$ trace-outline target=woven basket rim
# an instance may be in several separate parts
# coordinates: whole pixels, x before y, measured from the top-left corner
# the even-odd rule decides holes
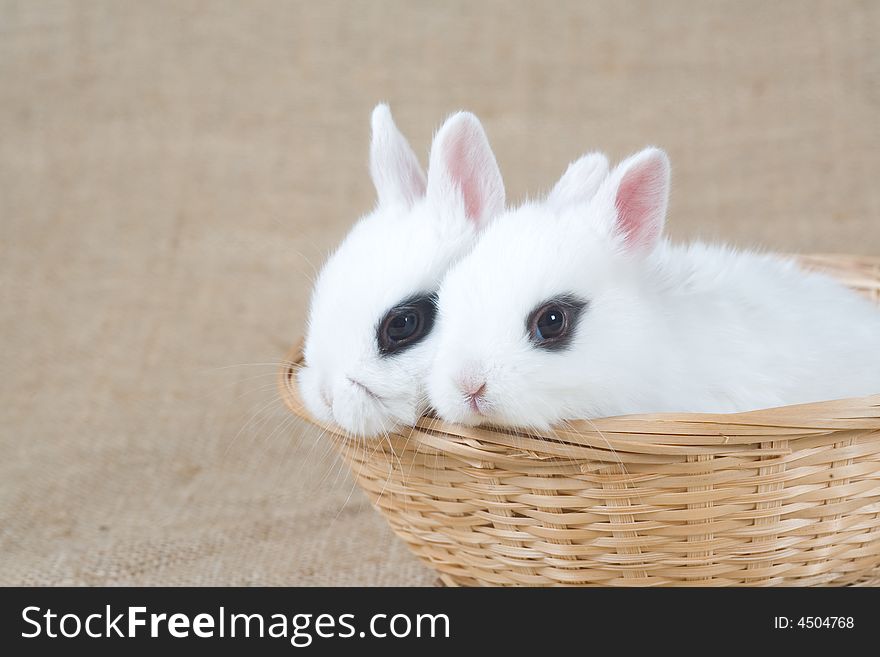
[[[522,450],[538,439],[548,446],[553,444],[646,454],[684,455],[717,454],[727,448],[741,454],[745,446],[758,444],[773,440],[790,440],[842,430],[880,430],[880,393],[868,396],[830,400],[732,413],[657,413],[628,415],[567,422],[568,427],[539,432],[489,425],[472,427],[446,422],[430,416],[423,416],[411,430],[405,428],[401,434],[409,441],[426,442],[437,450],[454,444],[471,443],[482,446]],[[805,268],[825,271],[852,287],[877,284],[880,279],[880,257],[827,254],[793,255]],[[295,375],[303,361],[301,337],[289,352],[279,373],[279,389],[284,403],[294,414],[338,439],[347,440],[339,427],[321,422],[309,414],[300,397]]]

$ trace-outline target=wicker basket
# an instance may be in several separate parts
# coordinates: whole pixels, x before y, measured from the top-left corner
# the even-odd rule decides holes
[[[413,552],[438,571],[446,585],[880,585],[880,394],[874,396],[731,414],[663,414],[620,417],[572,423],[573,428],[539,435],[507,430],[464,427],[425,417],[414,428],[368,448],[336,436],[336,443],[367,495]],[[824,270],[880,302],[880,259],[811,255],[800,259],[806,267]],[[302,354],[295,348],[280,378],[283,398],[294,413],[314,424],[299,400],[294,374]]]

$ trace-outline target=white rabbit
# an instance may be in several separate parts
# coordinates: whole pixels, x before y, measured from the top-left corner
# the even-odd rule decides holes
[[[450,270],[440,288],[436,331],[438,344],[427,385],[431,405],[444,420],[468,424],[488,423],[545,429],[563,420],[648,412],[729,412],[880,393],[880,309],[827,276],[801,270],[794,262],[775,256],[698,243],[687,246],[670,245],[662,236],[669,190],[670,167],[665,152],[650,147],[625,160],[597,185],[597,176],[604,173],[604,158],[593,156],[573,165],[544,203],[531,203],[506,213],[491,224],[470,254]],[[581,188],[572,180],[580,175]]]
[[[381,104],[373,110],[370,170],[379,200],[374,210],[360,219],[320,271],[313,290],[304,349],[304,366],[297,375],[303,401],[312,415],[358,436],[374,436],[416,421],[425,408],[424,378],[432,356],[431,338],[437,288],[448,267],[472,247],[481,228],[505,209],[502,177],[481,125],[473,114],[459,112],[448,119],[435,136],[430,153],[427,184],[416,157],[403,135],[397,130],[387,106]]]

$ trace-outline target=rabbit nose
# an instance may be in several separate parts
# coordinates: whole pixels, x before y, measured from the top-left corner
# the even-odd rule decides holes
[[[460,388],[464,394],[465,400],[473,411],[477,413],[481,413],[484,404],[487,385],[486,380],[464,380],[459,383]]]
[[[487,383],[484,381],[478,384],[472,384],[464,388],[464,392],[468,397],[479,398],[483,396],[485,392]]]
[[[328,408],[332,411],[332,395],[328,387],[322,386],[319,391],[319,395],[321,399]]]
[[[359,380],[355,379],[351,377],[347,377],[348,382],[352,384],[355,387],[361,390],[370,397],[377,400],[381,400],[381,397],[366,385]]]

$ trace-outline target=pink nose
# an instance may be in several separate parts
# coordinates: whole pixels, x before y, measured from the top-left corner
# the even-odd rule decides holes
[[[478,398],[482,397],[485,393],[486,387],[486,382],[484,381],[478,385],[474,384],[470,386],[465,386],[464,389],[466,396],[474,398]]]
[[[460,387],[468,404],[473,411],[477,413],[482,413],[481,404],[484,400],[487,385],[485,381],[461,381]]]

